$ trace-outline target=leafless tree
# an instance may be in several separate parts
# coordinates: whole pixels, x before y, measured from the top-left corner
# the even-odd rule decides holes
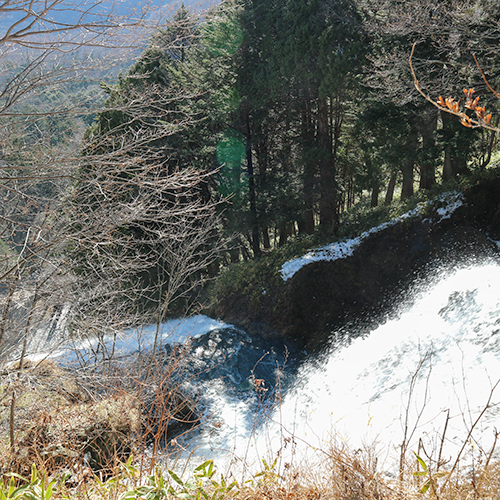
[[[413,45],[416,44],[413,62],[415,69],[424,83],[438,93],[461,91],[471,79],[480,80],[472,54],[484,61],[484,69],[487,73],[494,68],[497,55],[495,40],[499,38],[499,25],[492,14],[492,8],[487,9],[486,1],[473,2],[461,0],[454,0],[450,2],[423,0],[416,2],[396,2],[389,0],[359,0],[366,14],[368,27],[374,40],[375,51],[369,56],[373,64],[367,77],[370,85],[380,93],[400,105],[419,101],[420,97],[413,85],[408,62]],[[479,82],[484,89],[484,82]]]
[[[445,99],[441,94],[435,101],[423,91],[419,82],[412,62],[415,45],[414,43],[409,61],[411,71],[416,89],[421,95],[426,100],[441,111],[458,117],[463,125],[468,128],[483,128],[495,132],[500,132],[498,127],[492,125],[492,114],[487,112],[486,107],[481,105],[480,100],[481,96],[477,95],[475,90],[471,88],[462,89],[465,95],[463,104],[458,100],[453,97],[447,96]],[[474,55],[477,66],[489,91],[498,99],[500,99],[500,94],[492,88]]]
[[[173,113],[177,104],[193,97],[192,91],[146,82],[126,89],[123,99],[105,99],[114,88],[93,86],[93,92],[63,96],[84,77],[93,83],[108,78],[111,67],[121,68],[131,52],[143,48],[155,28],[145,11],[125,18],[113,9],[103,12],[99,2],[55,0],[51,2],[17,0],[0,3],[0,365],[15,358],[21,370],[32,341],[45,346],[50,339],[57,341],[70,335],[81,338],[91,336],[100,340],[98,355],[109,361],[115,346],[104,341],[108,334],[115,338],[126,328],[148,321],[161,324],[175,299],[194,300],[196,286],[207,278],[206,269],[215,261],[220,244],[216,212],[217,202],[209,193],[212,173],[189,165],[169,165],[173,152],[168,139],[193,125],[199,118],[186,107]],[[121,123],[85,134],[88,118],[97,112],[122,115]],[[14,383],[10,392],[10,426],[11,450],[15,450],[15,419],[17,387]],[[151,369],[162,365],[153,358]],[[63,129],[63,137],[55,137]]]
[[[74,304],[65,321],[76,331],[98,332],[101,336],[143,320],[146,313],[160,322],[175,296],[189,294],[215,256],[217,249],[215,202],[205,193],[211,174],[189,167],[172,170],[164,167],[165,160],[171,153],[165,143],[168,137],[191,125],[197,119],[187,112],[173,117],[166,109],[187,96],[181,91],[153,84],[130,90],[125,100],[103,106],[103,99],[91,95],[104,110],[123,114],[128,119],[105,134],[89,134],[81,147],[83,130],[71,143],[51,145],[50,134],[28,137],[28,130],[36,129],[38,121],[49,116],[69,116],[96,112],[89,102],[59,102],[55,108],[34,109],[27,106],[33,96],[77,79],[80,70],[92,70],[95,77],[102,77],[102,59],[95,65],[94,48],[113,49],[121,57],[118,48],[139,46],[149,33],[143,14],[125,20],[112,13],[99,13],[99,5],[82,2],[67,5],[61,0],[49,4],[42,2],[7,2],[0,6],[0,12],[13,17],[0,40],[0,63],[5,69],[0,105],[2,151],[0,187],[2,202],[0,209],[0,231],[2,243],[1,278],[3,287],[0,335],[4,357],[11,351],[4,342],[7,331],[21,331],[13,323],[22,324],[27,338],[48,309],[48,297],[56,309],[67,303]],[[21,66],[12,65],[23,49],[27,61]],[[58,61],[55,55],[68,54],[67,64]],[[156,303],[156,307],[145,308],[146,303]],[[38,319],[33,313],[40,308]]]

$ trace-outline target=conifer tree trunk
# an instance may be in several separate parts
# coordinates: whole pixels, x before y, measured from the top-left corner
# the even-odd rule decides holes
[[[443,182],[457,177],[458,175],[467,173],[467,158],[471,142],[472,134],[465,138],[460,136],[460,132],[463,132],[462,127],[455,119],[456,118],[446,113],[442,113],[443,129],[444,133],[443,135],[446,142],[443,169]]]
[[[378,183],[372,187],[371,199],[370,206],[373,207],[377,207],[378,205],[380,187]]]
[[[443,182],[446,182],[453,178],[453,173],[451,163],[451,153],[450,149],[451,149],[448,145],[445,149],[445,152],[443,166]]]
[[[407,143],[406,152],[406,156],[403,160],[401,168],[403,176],[402,185],[401,200],[405,200],[413,196],[414,192],[413,184],[414,178],[414,172],[415,156],[418,145],[418,137],[416,129],[412,129],[410,132]]]
[[[426,158],[420,168],[420,180],[419,189],[431,189],[435,184],[435,167],[433,161],[432,153],[435,148],[435,143],[434,134],[437,129],[437,114],[433,112],[429,118],[423,121],[423,126],[420,131],[422,138],[422,147]]]
[[[315,226],[314,217],[314,199],[315,177],[315,166],[304,152],[306,149],[308,144],[311,144],[313,140],[312,127],[312,116],[309,99],[306,98],[302,112],[302,134],[303,164],[303,186],[304,208],[304,226],[306,234],[313,234]]]
[[[266,203],[262,203],[263,192],[265,192],[267,183],[267,178],[269,147],[269,134],[266,126],[261,132],[262,137],[254,146],[258,167],[257,188],[260,193],[261,203],[259,209],[261,220],[267,220]],[[264,249],[270,249],[271,247],[268,224],[259,224],[262,235],[262,242]]]
[[[330,129],[331,137],[330,141],[332,145],[332,165],[333,189],[334,207],[337,207],[334,213],[334,228],[337,228],[339,220],[339,215],[337,199],[338,195],[337,184],[337,161],[342,128],[344,123],[344,108],[342,104],[342,98],[340,92],[335,98],[334,105],[332,104],[330,114]]]
[[[333,160],[331,139],[329,123],[329,114],[327,98],[321,96],[318,100],[317,135],[317,140],[319,155],[320,192],[320,201],[319,205],[320,211],[320,225],[323,227],[329,227],[333,226],[335,219],[335,181]]]
[[[397,180],[397,172],[393,172],[391,175],[387,189],[385,198],[384,203],[384,205],[389,205],[393,202],[394,192]]]
[[[255,182],[252,154],[252,141],[250,125],[250,120],[248,104],[245,109],[246,139],[246,155],[249,190],[250,218],[251,216],[251,243],[254,256],[260,255],[260,240],[258,222],[256,203]]]
[[[289,236],[293,233],[292,229],[291,224],[290,222],[285,221],[281,223],[280,222],[279,231],[279,239],[278,246],[281,247],[287,242]]]

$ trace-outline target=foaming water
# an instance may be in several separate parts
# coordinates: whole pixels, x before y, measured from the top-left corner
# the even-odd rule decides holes
[[[488,449],[493,442],[494,428],[500,424],[499,408],[500,390],[493,390],[500,377],[500,266],[495,263],[485,263],[442,273],[429,284],[414,292],[413,305],[363,338],[358,338],[346,347],[334,348],[321,360],[308,361],[299,369],[294,383],[280,403],[276,405],[266,425],[255,423],[255,402],[250,406],[226,394],[223,388],[216,392],[214,419],[219,427],[198,438],[199,453],[213,456],[217,451],[258,463],[261,457],[280,456],[286,461],[298,457],[310,460],[321,460],[333,441],[346,443],[353,449],[373,447],[389,469],[397,463],[403,441],[407,444],[408,453],[419,451],[419,440],[428,455],[438,456],[445,427],[442,458],[454,459],[478,416],[488,404],[488,409],[479,421],[465,450],[466,454]]]
[[[214,458],[218,464],[234,467],[235,461],[241,468],[255,472],[262,468],[261,458],[271,461],[280,456],[281,464],[305,461],[310,466],[323,461],[333,443],[346,443],[352,450],[374,448],[381,467],[388,470],[396,468],[402,444],[406,445],[408,456],[414,451],[437,458],[445,428],[441,458],[454,460],[480,413],[488,406],[467,444],[464,454],[488,452],[494,440],[495,428],[500,428],[500,387],[495,391],[494,386],[500,378],[500,264],[489,262],[451,270],[444,270],[423,285],[416,285],[407,305],[395,306],[394,317],[363,338],[357,338],[344,347],[334,346],[319,359],[308,359],[299,366],[283,353],[284,346],[252,338],[245,332],[203,316],[166,323],[158,333],[155,326],[125,333],[118,339],[108,339],[120,357],[152,346],[157,334],[163,349],[172,344],[188,341],[191,349],[187,354],[185,370],[188,376],[183,388],[200,399],[202,425],[195,431],[179,437],[169,445],[168,450],[196,460]],[[79,359],[93,355],[96,347],[90,341],[77,346]],[[62,358],[68,364],[74,358],[66,351]],[[273,392],[272,385],[281,383],[282,391]]]
[[[442,277],[419,296],[411,309],[401,313],[400,317],[379,327],[366,338],[356,340],[348,347],[331,353],[319,367],[306,366],[298,378],[298,384],[284,403],[283,414],[288,415],[296,409],[294,419],[284,422],[285,429],[295,425],[295,433],[313,446],[325,447],[334,433],[356,448],[374,443],[392,453],[398,454],[406,434],[409,449],[417,450],[421,438],[428,453],[438,449],[449,411],[449,420],[445,437],[447,454],[455,454],[478,415],[488,402],[492,390],[500,376],[500,266],[492,264],[462,269]],[[479,446],[492,434],[498,415],[494,406],[484,417],[474,436]],[[494,394],[493,402],[500,401],[500,394]]]

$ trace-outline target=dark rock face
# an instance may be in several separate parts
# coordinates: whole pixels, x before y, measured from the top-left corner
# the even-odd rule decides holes
[[[466,194],[471,216],[475,222],[485,228],[488,232],[490,237],[496,241],[500,240],[500,177],[483,183],[478,184],[469,190]]]
[[[474,257],[493,257],[496,253],[493,243],[487,239],[485,231],[468,225],[454,226],[452,221],[435,225],[420,221],[407,224],[399,224],[372,236],[362,243],[353,256],[335,261],[313,263],[301,269],[287,284],[285,291],[287,310],[276,325],[290,340],[315,350],[321,347],[332,332],[346,324],[360,318],[366,327],[372,327],[389,311],[414,281],[425,275],[437,264]]]
[[[238,315],[226,319],[246,327],[250,333],[260,334],[277,332],[298,347],[316,351],[326,344],[331,334],[356,319],[362,318],[367,327],[372,327],[383,320],[400,298],[404,298],[411,284],[443,264],[458,263],[472,259],[499,258],[499,249],[493,240],[500,240],[500,177],[475,186],[465,193],[465,203],[448,218],[439,220],[431,217],[403,221],[380,232],[370,235],[359,245],[352,256],[329,262],[314,262],[302,268],[291,278],[280,287],[269,292],[266,297],[262,308],[256,311],[249,311],[238,318]]]

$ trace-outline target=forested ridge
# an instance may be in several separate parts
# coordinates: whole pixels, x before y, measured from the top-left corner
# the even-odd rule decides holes
[[[360,214],[371,211],[390,213],[391,203],[409,201],[416,192],[423,199],[440,186],[450,186],[496,162],[496,146],[499,19],[494,2],[354,0],[226,0],[201,15],[180,6],[175,14],[146,37],[132,41],[134,20],[120,19],[129,60],[106,30],[110,19],[97,23],[94,14],[78,28],[104,37],[99,43],[72,37],[52,43],[29,38],[29,30],[8,31],[4,43],[2,108],[3,230],[5,289],[14,297],[21,286],[43,303],[48,297],[57,311],[70,300],[76,330],[102,332],[102,320],[111,333],[127,325],[180,313],[186,305],[198,303],[200,287],[232,263],[251,260],[297,239],[283,255],[349,235]],[[474,127],[462,126],[466,116],[481,117]],[[112,65],[102,55],[117,52]],[[16,66],[21,51],[27,50],[23,64]],[[9,322],[10,304],[4,310],[4,322]]]
[[[497,68],[498,14],[493,2],[462,2],[318,1],[258,1],[222,2],[199,21],[181,7],[170,26],[156,33],[146,50],[116,87],[109,87],[110,102],[124,98],[132,88],[159,86],[170,90],[173,101],[159,110],[172,127],[184,123],[162,146],[168,168],[194,168],[214,172],[206,191],[225,200],[221,204],[224,232],[236,236],[230,260],[258,257],[261,252],[284,244],[292,235],[311,234],[317,229],[332,235],[337,232],[344,213],[360,201],[374,205],[389,204],[396,197],[406,200],[417,190],[425,190],[487,167],[496,149],[495,131],[465,129],[457,119],[425,101],[415,88],[409,65],[410,50],[416,43],[413,63],[424,91],[437,100],[438,96],[461,98],[463,88],[474,88],[497,124],[496,97],[487,89],[479,71],[488,75],[488,82],[495,87]],[[104,133],[121,118],[103,112],[89,133]]]
[[[139,55],[142,39],[130,43],[135,20],[117,19],[116,27],[127,26],[123,36],[135,60],[126,70],[122,54],[110,65],[98,54],[119,45],[106,31],[112,20],[82,17],[81,28],[104,37],[99,43],[72,37],[48,43],[28,36],[40,36],[14,24],[4,38],[2,113],[3,124],[2,163],[4,178],[3,231],[5,289],[14,297],[22,282],[36,302],[49,297],[57,311],[72,297],[75,330],[102,332],[102,321],[112,333],[127,325],[180,313],[187,304],[197,303],[200,287],[230,264],[254,259],[295,239],[298,249],[349,235],[362,212],[382,212],[396,200],[405,203],[417,192],[420,198],[484,170],[496,162],[496,146],[499,19],[494,2],[354,0],[226,0],[201,15],[180,6],[176,13],[148,36]],[[0,339],[12,312],[7,302]],[[17,67],[20,47],[27,50],[25,62]],[[112,76],[122,67],[116,82]],[[99,79],[101,95],[94,84]]]
[[[303,322],[307,300],[287,297],[295,292],[282,290],[278,270],[285,260],[319,244],[351,236],[403,212],[404,208],[461,184],[464,189],[496,163],[498,111],[498,99],[494,92],[498,72],[495,45],[500,35],[496,10],[493,3],[352,1],[261,1],[222,2],[199,20],[182,6],[169,25],[155,34],[141,56],[115,86],[106,87],[109,107],[121,105],[138,91],[147,96],[156,110],[150,122],[120,111],[102,111],[87,132],[87,138],[137,128],[157,126],[156,111],[170,128],[166,139],[148,142],[146,156],[159,161],[166,173],[191,168],[207,176],[196,187],[196,198],[216,204],[219,237],[228,237],[207,269],[197,269],[198,276],[215,277],[220,269],[243,261],[260,260],[274,248],[273,256],[224,274],[209,293],[212,303],[208,311],[262,334],[276,329],[297,343],[321,346],[336,322],[342,322],[350,310],[374,313],[392,286],[389,278],[402,283],[417,270],[414,262],[402,265],[402,255],[412,256],[402,232],[402,249],[394,250],[397,257],[380,260],[376,283],[371,286],[360,275],[361,263],[349,271],[343,288],[323,323],[313,326]],[[427,263],[436,252],[431,246],[444,247],[437,236],[428,235],[416,224],[414,238],[424,237],[427,255],[417,258]],[[464,126],[463,116],[477,117],[479,127]],[[169,90],[160,100],[153,98],[159,88]],[[364,256],[364,264],[377,259]]]

